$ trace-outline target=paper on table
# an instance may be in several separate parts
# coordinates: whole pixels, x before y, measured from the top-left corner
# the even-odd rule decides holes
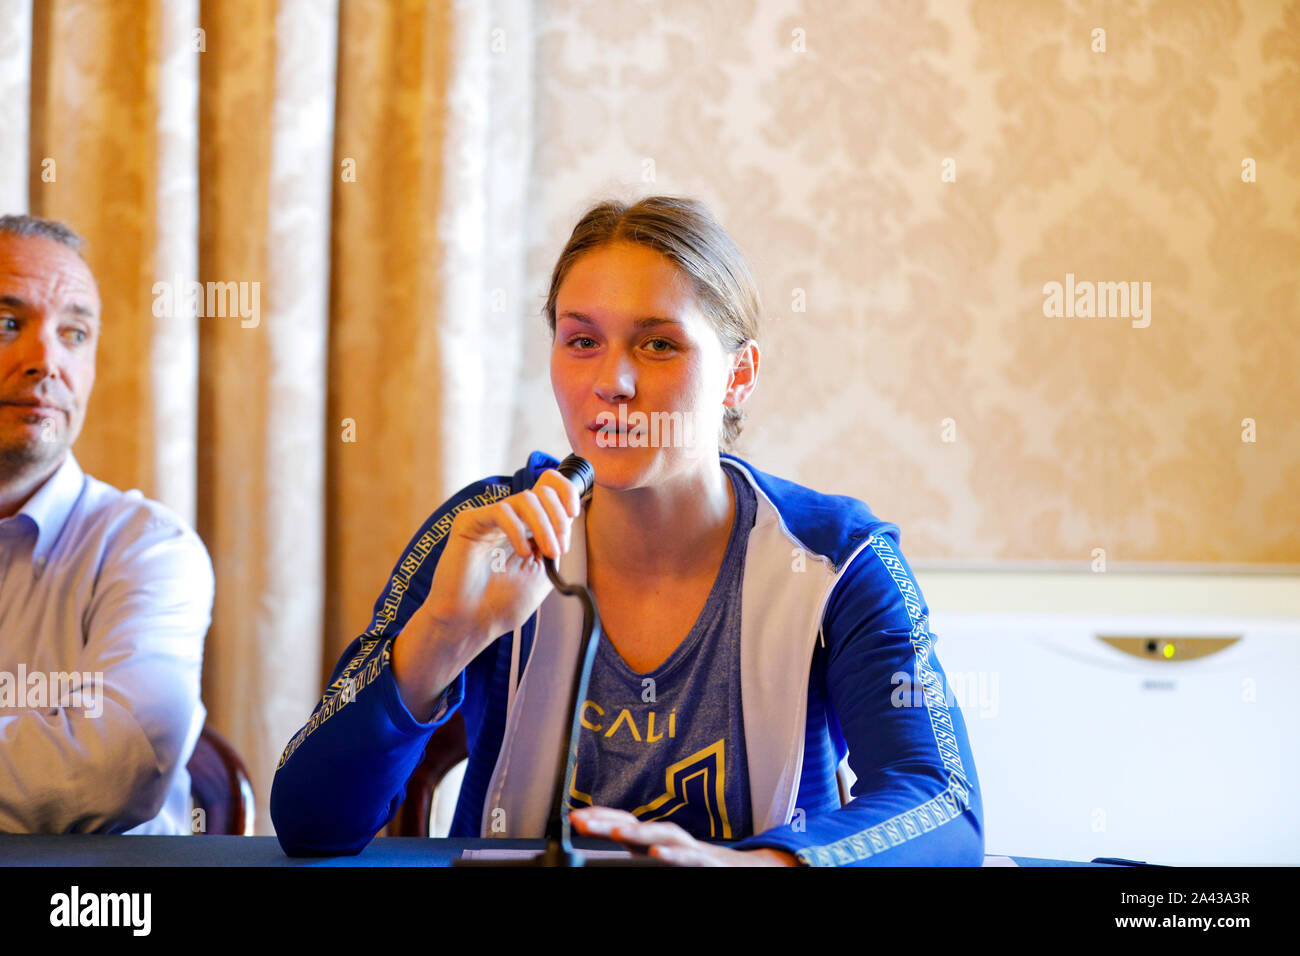
[[[537,850],[507,849],[494,849],[471,849],[463,851],[462,858],[473,859],[523,860],[537,856]],[[628,850],[581,850],[584,856],[592,858],[625,858],[633,856]],[[987,867],[1017,867],[1018,865],[1012,858],[1005,856],[986,856],[982,866]]]
[[[469,849],[462,852],[462,859],[481,859],[522,860],[531,859],[537,855],[538,850],[520,849]],[[632,856],[631,851],[621,850],[579,850],[584,857],[595,858],[627,858]]]

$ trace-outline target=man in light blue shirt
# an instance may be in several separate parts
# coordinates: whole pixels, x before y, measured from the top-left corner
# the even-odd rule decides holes
[[[176,513],[132,490],[124,493],[83,473],[70,449],[81,429],[94,380],[101,307],[96,281],[80,253],[82,239],[62,224],[25,216],[0,216],[0,832],[79,832],[188,833],[192,831],[187,764],[207,715],[199,697],[202,645],[210,620],[214,587],[212,567],[201,540]]]

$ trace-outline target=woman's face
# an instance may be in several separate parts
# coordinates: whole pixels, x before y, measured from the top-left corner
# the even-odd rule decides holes
[[[647,485],[694,468],[717,454],[719,429],[731,379],[731,357],[726,354],[712,326],[699,307],[688,277],[663,255],[644,245],[622,241],[595,248],[578,259],[570,268],[556,295],[556,333],[551,355],[551,379],[572,449],[593,464],[600,484],[624,489]]]

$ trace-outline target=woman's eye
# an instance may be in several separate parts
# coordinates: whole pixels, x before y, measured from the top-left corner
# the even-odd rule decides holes
[[[646,341],[647,346],[652,346],[657,343],[666,347],[662,348],[651,347],[650,351],[661,354],[665,354],[676,349],[675,344],[669,340],[661,338],[657,338]],[[567,343],[570,346],[580,346],[580,343],[595,343],[595,340],[589,336],[581,336],[573,336]]]

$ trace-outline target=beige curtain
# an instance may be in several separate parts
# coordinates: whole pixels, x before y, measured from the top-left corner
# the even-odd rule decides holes
[[[332,296],[327,450],[330,514],[328,522],[326,669],[368,624],[372,607],[402,547],[437,504],[467,483],[509,466],[506,430],[528,297],[521,293],[531,121],[530,2],[425,4],[344,4],[340,22],[338,123],[336,127]]]
[[[83,234],[106,307],[96,386],[76,454],[89,474],[164,501],[194,523],[209,548],[219,583],[205,657],[204,696],[211,724],[230,737],[249,765],[258,801],[258,832],[271,833],[266,801],[279,751],[308,715],[339,652],[368,622],[371,606],[401,547],[428,513],[459,486],[504,466],[506,437],[497,426],[513,401],[531,123],[530,2],[378,3],[324,0],[144,0],[138,3],[0,0],[0,199],[4,209],[63,219]],[[242,283],[257,314],[196,315],[185,295],[155,316],[155,283]]]
[[[199,381],[198,527],[212,551],[218,587],[205,670],[205,699],[215,722],[227,729],[253,769],[259,798],[258,832],[270,832],[265,801],[279,750],[318,691],[323,588],[324,443],[323,420],[328,335],[329,225],[336,10],[318,0],[283,0],[279,5],[255,2],[202,4],[205,51],[200,56],[199,264],[204,280],[260,282],[259,317],[208,317],[200,320]]]

